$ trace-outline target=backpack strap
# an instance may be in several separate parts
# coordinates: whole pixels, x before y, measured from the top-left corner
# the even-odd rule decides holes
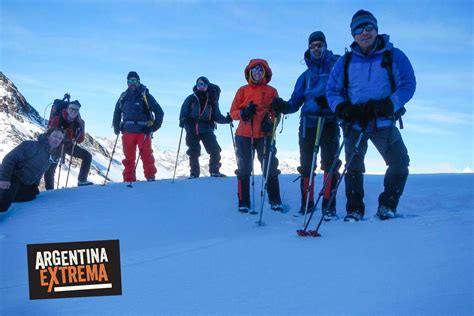
[[[343,86],[346,94],[348,94],[349,77],[348,74],[348,68],[352,58],[352,52],[348,51],[346,47],[345,53],[343,57],[344,58],[343,71],[344,72],[343,75],[344,75],[343,80]]]
[[[386,68],[388,75],[390,83],[392,93],[395,91],[396,87],[393,74],[393,55],[392,50],[385,50],[383,54],[382,60],[381,64],[382,68]]]

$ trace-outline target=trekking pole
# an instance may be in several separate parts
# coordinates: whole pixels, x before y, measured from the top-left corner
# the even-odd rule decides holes
[[[312,161],[310,172],[311,172],[309,184],[308,188],[306,190],[306,201],[304,215],[304,226],[306,225],[307,213],[311,190],[314,184],[315,172],[314,167],[315,169],[315,164],[317,155],[319,151],[320,146],[320,142],[323,126],[324,126],[325,118],[321,116],[319,116],[317,125],[315,141],[313,148],[313,152]],[[313,212],[315,211],[315,207],[313,207]]]
[[[59,162],[59,167],[60,167],[58,175],[57,189],[59,189],[60,179],[61,172],[62,168],[63,160],[64,148],[64,144],[62,144],[61,147],[61,152]]]
[[[274,154],[275,145],[276,133],[276,126],[277,126],[281,116],[278,114],[273,126],[271,139],[270,146],[268,162],[266,167],[266,173],[264,176],[264,191],[267,191],[268,177],[273,154]],[[263,194],[260,210],[260,217],[258,222],[258,226],[262,226],[263,208],[265,201],[265,194]],[[265,168],[265,163],[264,166]]]
[[[143,141],[140,148],[139,147],[139,152],[134,168],[133,174],[137,173],[136,172],[136,169],[140,158],[142,153],[143,148],[147,139],[148,136],[149,138],[149,135],[145,133]],[[130,188],[133,187],[132,182],[134,181],[130,181],[128,185],[126,186]]]
[[[77,144],[76,140],[73,140],[73,145],[70,157],[70,161],[69,163],[67,176],[66,180],[65,187],[67,187],[68,181],[69,176],[72,163],[72,159],[74,154],[75,146],[76,148],[76,142]]]
[[[348,167],[351,163],[356,154],[359,152],[359,147],[365,133],[365,128],[360,133],[352,151],[351,155],[346,163],[343,171],[335,187],[332,191],[328,204],[330,205],[336,197],[338,188],[347,171]],[[297,231],[298,235],[305,236],[320,237],[319,229],[321,225],[324,218],[325,214],[322,214],[321,218],[316,228],[316,230],[312,231],[307,231],[307,227],[309,226],[309,220],[304,230]],[[319,193],[321,197],[324,189]],[[342,142],[345,143],[347,138]],[[318,199],[319,200],[320,196]]]
[[[116,138],[113,149],[110,160],[109,162],[107,171],[105,177],[104,181],[103,186],[105,186],[108,176],[111,165],[115,151],[117,143],[120,133],[118,133]]]
[[[181,142],[182,141],[183,129],[185,128],[181,128],[180,138],[179,141],[177,154],[176,159],[174,170],[173,179],[172,178],[172,183],[174,183],[177,167],[179,154],[180,150]]]
[[[257,212],[255,210],[255,191],[254,180],[255,176],[254,169],[254,161],[255,151],[254,142],[253,123],[253,115],[252,113],[250,124],[251,122],[251,158],[252,162],[251,163],[252,168],[251,172],[252,180],[251,186],[252,184],[252,210],[248,213],[253,214],[257,214]]]
[[[228,125],[230,125],[230,129],[231,135],[234,151],[236,162],[237,166],[238,164],[238,160],[237,156],[236,145],[234,136],[233,131],[233,124],[232,122]],[[228,114],[229,116],[229,113]]]

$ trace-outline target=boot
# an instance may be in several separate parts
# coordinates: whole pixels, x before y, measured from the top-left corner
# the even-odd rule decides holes
[[[329,221],[337,218],[336,209],[336,198],[334,197],[330,205],[329,202],[331,198],[331,194],[336,193],[335,190],[339,177],[339,173],[335,173],[331,174],[325,171],[324,176],[324,182],[326,185],[323,194],[322,208],[322,212],[326,221]]]
[[[279,183],[278,176],[272,176],[274,177],[269,177],[267,185],[267,189],[269,201],[270,205],[281,205],[281,201]]]
[[[242,177],[237,177],[238,183],[238,208],[239,212],[246,213],[250,212],[250,177],[246,176]]]
[[[301,201],[300,213],[304,215],[304,214],[306,207],[306,202],[309,185],[310,179],[310,177],[301,177],[300,180]],[[309,193],[309,200],[307,212],[309,213],[313,211],[314,207],[314,182]]]

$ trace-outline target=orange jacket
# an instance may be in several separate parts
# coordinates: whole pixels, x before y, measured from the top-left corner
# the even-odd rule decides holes
[[[270,113],[270,119],[274,122],[275,118],[275,114],[271,107],[271,103],[275,97],[278,97],[278,93],[276,89],[268,84],[271,80],[272,76],[272,72],[266,60],[260,59],[252,59],[246,67],[244,73],[248,84],[239,88],[235,96],[231,106],[230,114],[233,120],[240,120],[240,121],[235,134],[239,136],[252,137],[252,125],[251,121],[242,121],[240,114],[240,110],[244,109],[252,100],[256,107],[256,113],[253,117],[253,138],[259,138],[270,135],[270,133],[265,134],[261,129],[261,123],[267,113]],[[251,68],[259,64],[262,65],[265,71],[264,78],[258,82],[254,82],[251,78],[250,73]]]

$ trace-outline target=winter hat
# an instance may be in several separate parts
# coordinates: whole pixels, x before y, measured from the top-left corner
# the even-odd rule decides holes
[[[73,100],[75,101],[71,101],[68,105],[68,108],[71,108],[80,109],[81,105],[78,100]]]
[[[315,41],[319,41],[323,42],[324,46],[327,47],[326,37],[322,31],[316,31],[312,33],[311,33],[308,39],[308,45]]]
[[[131,78],[135,78],[139,80],[140,80],[140,78],[138,74],[136,74],[138,73],[134,71],[130,71],[127,76],[127,80]]]
[[[374,25],[376,30],[378,30],[377,21],[373,14],[371,12],[367,11],[361,9],[354,14],[350,25],[351,31],[351,33],[354,37],[354,30],[365,24],[370,24]]]
[[[207,84],[209,87],[210,83],[210,82],[208,78],[204,76],[199,76],[201,77],[197,78],[196,83],[196,85],[199,80],[200,80]]]

